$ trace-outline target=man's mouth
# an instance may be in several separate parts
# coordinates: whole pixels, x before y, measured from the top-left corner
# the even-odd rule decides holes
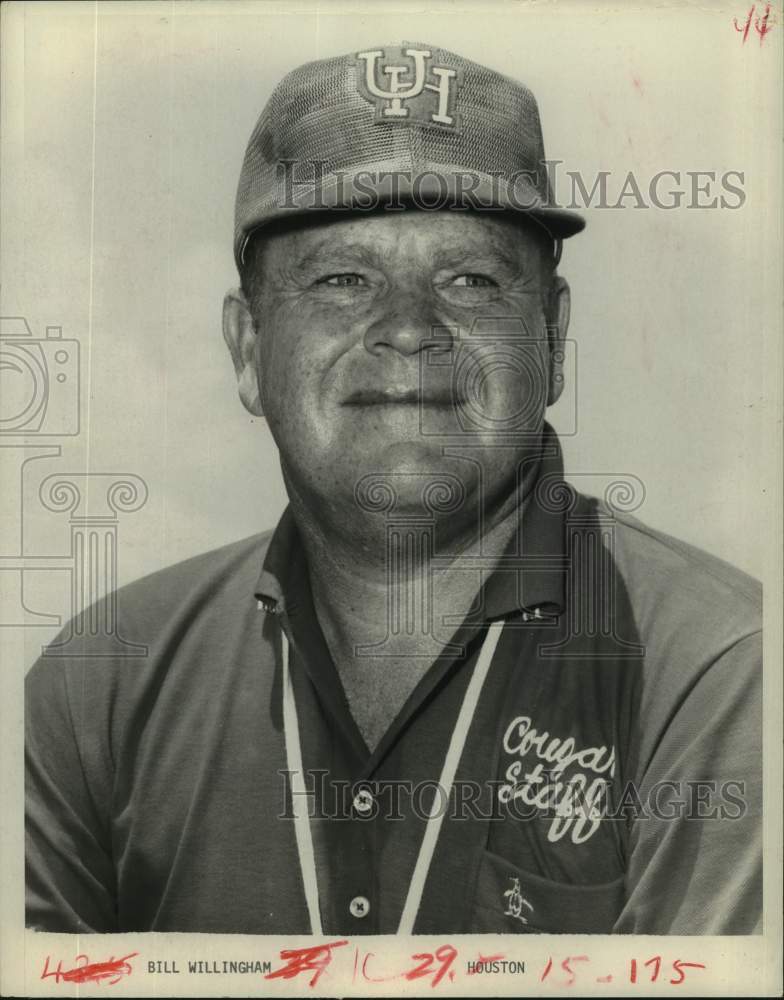
[[[456,401],[451,389],[422,391],[418,389],[404,389],[385,388],[381,389],[360,389],[352,393],[343,401],[342,405],[360,407],[383,406],[451,407],[455,405]]]

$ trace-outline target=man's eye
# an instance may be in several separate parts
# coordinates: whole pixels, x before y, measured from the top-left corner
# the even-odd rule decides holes
[[[481,274],[469,274],[460,275],[453,279],[452,284],[458,287],[476,288],[491,287],[496,286],[496,282]]]
[[[364,284],[364,280],[360,275],[353,273],[341,273],[328,276],[320,280],[318,284],[327,285],[333,287],[354,287]]]

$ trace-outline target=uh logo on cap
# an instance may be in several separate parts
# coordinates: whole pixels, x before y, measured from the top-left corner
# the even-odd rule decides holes
[[[358,67],[358,89],[362,97],[375,106],[377,121],[432,125],[453,129],[459,128],[459,118],[454,112],[460,73],[457,69],[433,65],[431,50],[408,47],[359,52],[356,56]]]

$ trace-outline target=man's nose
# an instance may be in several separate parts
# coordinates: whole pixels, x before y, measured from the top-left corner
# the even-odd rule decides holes
[[[370,323],[364,335],[364,346],[371,354],[380,355],[386,350],[393,350],[407,356],[416,354],[426,349],[443,350],[452,344],[445,344],[446,321],[439,317],[428,295],[417,295],[401,290],[393,300],[383,304],[383,312]]]

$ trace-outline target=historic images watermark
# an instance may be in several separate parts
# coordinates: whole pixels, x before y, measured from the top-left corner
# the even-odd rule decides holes
[[[520,786],[515,794],[506,778],[482,782],[455,780],[450,796],[437,780],[385,779],[353,781],[331,778],[328,769],[309,768],[305,770],[304,791],[291,791],[291,772],[281,768],[281,809],[278,819],[293,819],[293,799],[305,800],[309,818],[330,820],[401,821],[410,815],[423,820],[435,815],[459,821],[545,820],[551,823],[549,839],[554,842],[566,836],[577,844],[589,839],[603,821],[662,820],[736,821],[746,815],[745,781],[737,779],[708,779],[660,780],[643,789],[630,781],[617,788],[608,779],[588,788],[574,776],[566,781],[557,768],[539,774],[537,783]]]
[[[445,210],[528,211],[544,207],[584,210],[652,209],[666,211],[681,209],[741,209],[746,201],[746,172],[740,169],[714,170],[670,166],[653,170],[601,170],[590,173],[565,168],[563,159],[543,159],[536,170],[494,171],[484,172],[435,166],[426,169],[332,170],[328,161],[280,159],[276,168],[275,207],[283,213],[290,210],[335,211],[399,211],[411,206],[424,211]]]

